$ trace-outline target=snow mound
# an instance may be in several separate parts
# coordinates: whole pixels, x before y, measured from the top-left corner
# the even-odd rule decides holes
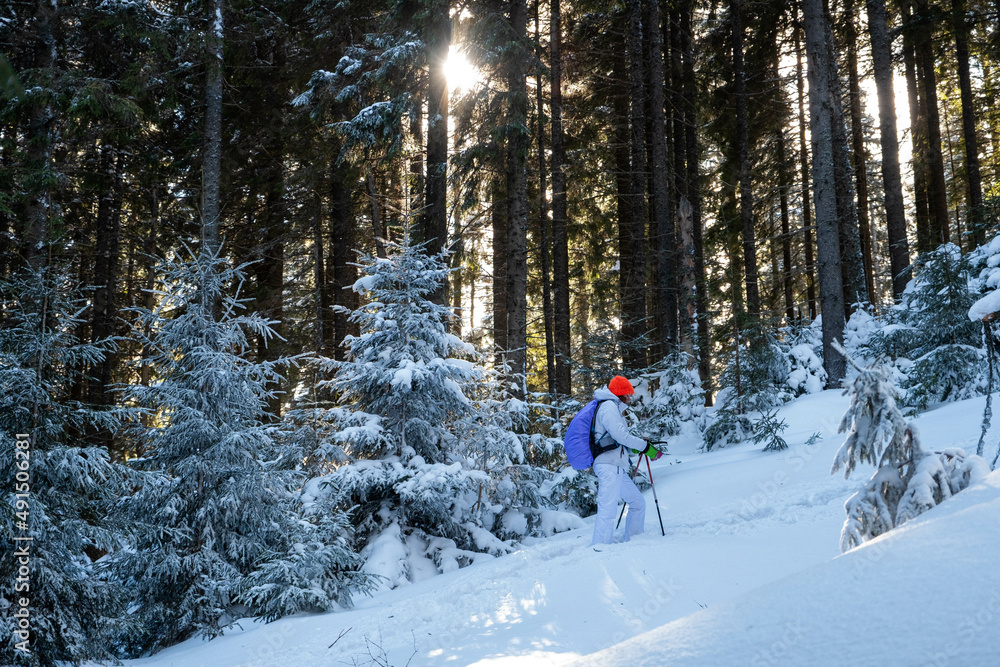
[[[998,524],[1000,513],[1000,470],[913,521],[842,556],[580,659],[572,664],[637,667],[643,665],[884,665],[995,665],[1000,643],[996,630],[1000,621],[1000,544]]]

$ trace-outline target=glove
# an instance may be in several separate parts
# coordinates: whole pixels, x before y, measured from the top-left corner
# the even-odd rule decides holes
[[[663,454],[651,445],[647,445],[647,448],[640,453],[646,456],[652,461],[657,461]],[[631,450],[639,455],[639,450]]]

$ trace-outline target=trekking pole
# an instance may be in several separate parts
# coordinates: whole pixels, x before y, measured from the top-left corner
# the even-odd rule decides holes
[[[630,477],[634,481],[635,476],[637,473],[640,464],[644,454],[640,454],[635,469]],[[619,527],[625,510],[626,505],[623,504],[618,521],[616,524],[616,531]]]
[[[653,482],[653,477],[651,471],[651,467],[647,456],[647,469],[649,473],[650,483],[653,490],[654,500],[656,507],[658,517],[661,528],[661,535],[665,537],[665,531],[664,529],[657,496],[655,489],[655,485]]]

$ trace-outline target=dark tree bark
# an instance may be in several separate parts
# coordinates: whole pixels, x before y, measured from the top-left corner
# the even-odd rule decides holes
[[[556,392],[553,311],[552,307],[549,251],[550,247],[545,149],[543,88],[542,84],[541,67],[536,64],[535,74],[538,173],[539,201],[538,200],[539,248],[541,271],[541,282],[543,297],[543,324],[545,340],[545,354],[547,390],[551,395]],[[534,14],[535,32],[535,40],[538,45],[537,62],[542,63],[540,18],[539,13],[540,0],[535,0]]]
[[[710,319],[708,304],[708,289],[704,258],[701,212],[700,161],[698,149],[697,110],[694,101],[698,95],[697,80],[695,74],[695,53],[691,22],[694,9],[694,1],[684,2],[681,17],[681,46],[683,53],[684,112],[686,173],[686,197],[691,207],[691,228],[695,289],[696,330],[692,332],[696,340],[698,351],[698,371],[705,394],[706,407],[713,404],[712,389]]]
[[[553,245],[553,287],[554,333],[556,388],[558,393],[565,396],[571,393],[570,355],[571,351],[569,275],[567,228],[567,214],[566,181],[563,166],[565,159],[562,124],[562,106],[561,19],[560,0],[552,0],[550,7],[550,58],[551,94],[550,99],[551,125],[552,221]]]
[[[527,131],[528,102],[526,84],[527,65],[530,55],[525,46],[527,23],[527,12],[525,0],[512,0],[510,7],[511,46],[506,67],[509,101],[507,125],[507,278],[506,284],[507,302],[508,362],[512,376],[519,378],[517,396],[523,396],[523,378],[527,369],[527,260],[527,189],[526,164],[529,139]]]
[[[664,108],[664,81],[661,32],[659,22],[659,0],[645,0],[645,13],[644,30],[648,45],[648,82],[651,122],[651,202],[652,224],[651,234],[655,241],[655,288],[653,301],[657,331],[658,357],[664,358],[677,348],[677,307],[676,274],[674,251],[676,240],[671,212],[670,189],[670,171],[667,160],[666,118]]]
[[[223,0],[210,0],[209,28],[206,38],[206,77],[202,172],[201,212],[203,241],[208,252],[217,253],[220,247],[220,210],[222,125],[223,78],[224,63],[223,58],[224,29],[223,14],[224,9]]]
[[[428,8],[429,16],[426,38],[429,68],[427,96],[427,121],[426,144],[427,166],[424,208],[421,216],[422,240],[428,241],[427,252],[432,255],[440,252],[447,245],[447,191],[449,99],[445,64],[447,60],[451,41],[451,28],[448,0],[434,0]],[[447,284],[445,283],[430,297],[435,303],[444,304],[447,298]]]
[[[910,263],[909,248],[907,237],[899,159],[891,47],[887,32],[885,0],[866,0],[866,7],[879,109],[882,181],[885,203],[887,233],[889,249],[893,299],[898,302],[909,278],[908,269]]]
[[[802,5],[808,62],[810,121],[813,149],[813,174],[818,242],[818,260],[821,298],[824,365],[828,375],[828,387],[837,387],[845,376],[846,366],[845,360],[833,347],[834,341],[843,341],[844,308],[841,278],[839,239],[834,173],[834,159],[832,118],[833,106],[833,89],[830,79],[831,42],[827,39],[828,28],[821,0],[802,0]]]
[[[115,147],[106,144],[100,148],[100,158],[103,186],[97,209],[93,283],[95,287],[92,304],[91,331],[91,342],[104,341],[114,336],[117,311],[121,218],[121,157]],[[115,402],[109,392],[113,381],[112,373],[117,361],[117,355],[109,352],[104,359],[94,366],[88,386],[88,399],[91,404],[105,406]],[[106,428],[99,428],[91,434],[91,441],[98,446],[111,447],[112,435]]]
[[[964,0],[952,0],[952,8],[956,47],[956,54],[962,110],[962,123],[965,148],[965,169],[968,182],[968,228],[971,234],[971,245],[975,247],[986,242],[983,215],[983,201],[975,111],[971,82],[968,41],[969,30]]]
[[[933,248],[930,230],[931,225],[928,201],[927,136],[926,114],[917,79],[917,70],[913,31],[910,28],[911,19],[909,2],[902,3],[903,15],[903,57],[909,104],[912,148],[912,163],[914,178],[914,203],[917,237],[917,253],[925,253]]]
[[[492,260],[493,274],[493,325],[496,366],[503,367],[506,362],[508,346],[507,266],[508,220],[507,201],[504,177],[498,174],[493,176],[491,191]],[[501,155],[498,167],[503,171],[504,159]]]
[[[780,215],[782,261],[781,280],[784,302],[785,315],[788,322],[792,323],[795,318],[794,306],[792,261],[791,226],[788,202],[788,195],[791,185],[790,167],[787,160],[787,154],[783,127],[780,118],[775,128],[777,151],[778,188]],[[775,74],[779,73],[777,60],[775,66]]]
[[[51,183],[53,131],[54,115],[47,96],[42,96],[44,101],[35,101],[29,109],[25,161],[26,170],[31,176],[25,188],[24,226],[21,241],[21,255],[25,265],[35,268],[47,265],[48,261],[49,219],[52,203]],[[40,72],[48,72],[55,79],[58,21],[57,4],[48,0],[37,0],[34,20],[34,45],[33,64]]]
[[[620,255],[620,267],[622,283],[622,336],[625,347],[625,362],[628,370],[635,371],[647,367],[646,348],[640,342],[647,330],[646,319],[646,295],[645,274],[647,262],[645,224],[647,219],[645,190],[646,183],[645,112],[645,82],[643,73],[642,0],[627,0],[629,24],[628,34],[629,128],[630,167],[629,172],[629,226],[626,232],[630,245],[627,252],[622,248]]]
[[[873,304],[877,303],[874,279],[873,244],[868,208],[868,189],[864,130],[862,117],[860,80],[858,68],[858,36],[855,23],[854,0],[848,0],[845,6],[842,24],[844,28],[844,39],[847,50],[851,128],[851,167],[854,171],[857,202],[857,216],[860,245],[868,302]]]
[[[798,103],[799,146],[803,227],[803,242],[809,319],[814,320],[818,315],[813,244],[813,228],[810,191],[809,154],[806,138],[805,103],[805,80],[802,61],[801,26],[797,25],[795,30],[796,68]]]
[[[832,19],[825,13],[826,39],[831,56],[828,60],[829,73],[828,78],[831,91],[831,124],[833,144],[835,188],[842,260],[841,265],[844,294],[845,317],[849,317],[851,304],[868,300],[862,257],[849,145],[842,101],[842,93],[835,54],[835,43],[832,30]]]
[[[328,330],[332,329],[327,322],[330,312],[331,303],[329,286],[327,282],[324,235],[323,226],[323,204],[322,199],[317,192],[314,198],[314,206],[312,226],[313,264],[314,290],[315,294],[315,331],[314,338],[316,355],[327,355],[332,351],[327,349]]]
[[[384,259],[387,257],[385,246],[385,242],[388,238],[387,230],[383,219],[382,208],[379,195],[376,187],[375,176],[373,168],[369,167],[366,172],[365,177],[366,187],[370,208],[370,217],[372,225],[372,230],[377,257]]]
[[[915,0],[915,7],[917,14],[912,26],[915,31],[916,42],[917,72],[923,96],[927,136],[926,158],[928,174],[927,184],[930,219],[930,239],[933,247],[950,241],[950,230],[943,157],[941,143],[940,118],[938,107],[934,54],[932,41],[933,37],[932,17],[926,0]]]
[[[356,258],[352,250],[357,246],[350,186],[351,180],[345,167],[338,167],[334,158],[330,178],[330,258],[327,264],[327,278],[330,282],[330,289],[333,305],[352,310],[356,308],[356,295],[350,288],[357,279],[357,270],[352,264]],[[343,346],[344,340],[351,332],[347,313],[338,308],[332,313],[332,339],[329,344],[336,360],[341,361],[346,358],[346,351]],[[373,179],[369,171],[368,182],[373,185]],[[386,256],[383,248],[381,258]]]
[[[741,12],[741,0],[730,0],[729,8],[730,12],[732,41],[732,53],[736,107],[736,156],[739,173],[740,210],[742,226],[742,237],[747,309],[750,315],[760,315],[761,300],[759,291],[753,207],[753,196],[749,152],[749,137],[747,103],[746,77],[743,54],[743,32]]]

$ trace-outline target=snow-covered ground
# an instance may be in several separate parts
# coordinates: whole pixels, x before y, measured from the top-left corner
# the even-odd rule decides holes
[[[515,553],[358,600],[352,611],[288,618],[266,625],[248,621],[212,642],[192,640],[127,664],[133,667],[376,665],[749,665],[993,665],[1000,654],[1000,472],[887,535],[841,556],[838,547],[844,502],[873,470],[858,469],[849,481],[829,473],[833,457],[844,437],[835,433],[848,401],[838,390],[807,396],[781,409],[789,450],[770,454],[748,444],[702,454],[693,443],[677,442],[652,468],[666,535],[661,537],[652,491],[647,491],[646,533],[628,543],[590,548],[591,526],[533,542]],[[961,447],[974,454],[985,398],[978,398],[929,411],[916,419],[925,448]],[[987,453],[992,459],[1000,428],[987,435]],[[813,446],[804,443],[816,432],[821,437]]]

